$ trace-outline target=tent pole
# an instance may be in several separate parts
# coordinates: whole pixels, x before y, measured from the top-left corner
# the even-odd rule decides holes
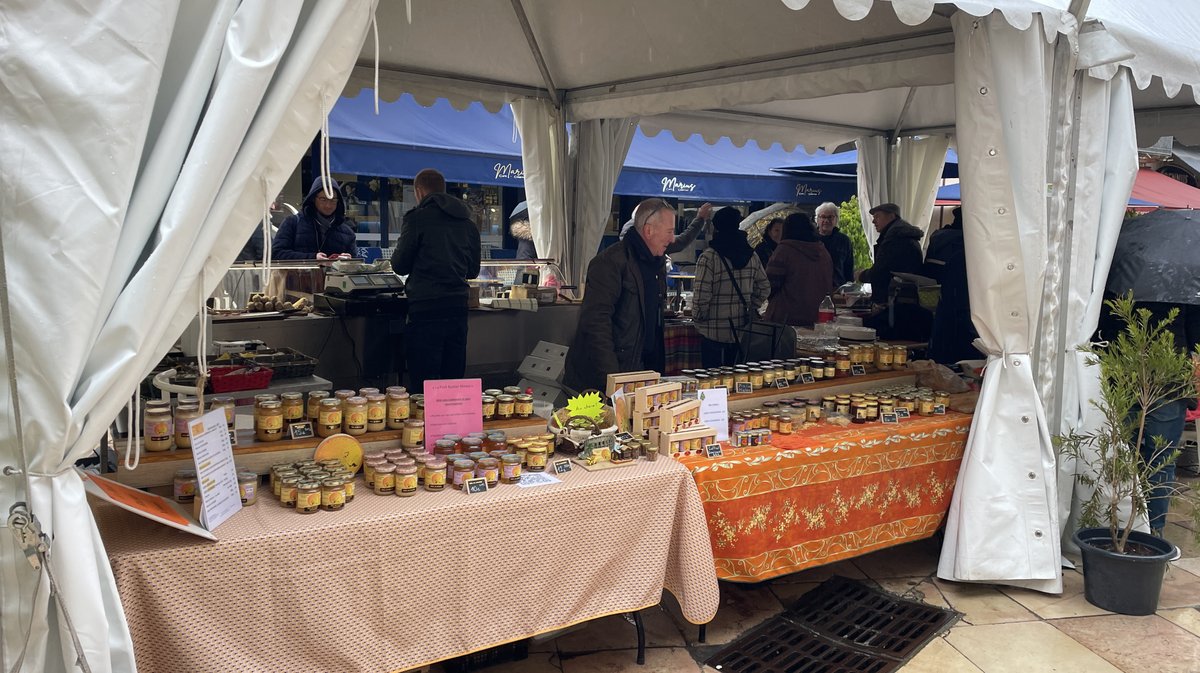
[[[553,99],[553,103],[556,110],[562,110],[562,98],[559,94],[532,30],[522,4],[521,0],[511,0],[514,12],[520,24],[527,41],[530,50],[549,92]]]

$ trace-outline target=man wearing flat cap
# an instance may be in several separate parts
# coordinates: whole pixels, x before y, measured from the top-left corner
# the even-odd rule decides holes
[[[886,304],[893,272],[921,274],[923,262],[921,244],[924,233],[919,229],[900,218],[900,208],[895,203],[884,203],[869,210],[878,236],[874,249],[874,264],[860,273],[859,280],[872,283],[872,302],[879,305]]]

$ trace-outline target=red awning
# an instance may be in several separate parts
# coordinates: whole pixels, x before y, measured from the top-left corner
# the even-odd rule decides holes
[[[1193,209],[1200,208],[1200,190],[1172,178],[1149,169],[1139,169],[1132,192],[1132,197],[1138,199],[1149,202],[1159,204],[1163,207],[1175,209]]]

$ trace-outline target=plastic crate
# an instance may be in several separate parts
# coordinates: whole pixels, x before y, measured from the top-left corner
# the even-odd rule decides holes
[[[268,367],[274,370],[274,376],[276,380],[311,376],[315,371],[318,360],[297,351],[287,348],[257,350],[252,357],[246,358],[256,365]]]
[[[268,387],[274,373],[271,368],[259,366],[255,367],[239,366],[211,366],[209,370],[209,386],[212,393],[221,393],[260,389]]]
[[[443,669],[446,673],[464,673],[475,671],[502,663],[523,660],[528,657],[529,639],[509,643],[441,662]]]

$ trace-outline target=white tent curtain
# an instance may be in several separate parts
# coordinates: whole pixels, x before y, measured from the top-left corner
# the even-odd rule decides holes
[[[1042,402],[1036,385],[1032,354],[1042,298],[1046,262],[1047,222],[1048,143],[1029,140],[1048,138],[1053,95],[1069,95],[1052,87],[1053,49],[1038,26],[1025,31],[1012,28],[998,15],[977,19],[958,13],[953,18],[956,46],[956,109],[966,249],[973,321],[981,337],[977,344],[988,356],[988,365],[948,517],[937,576],[945,579],[965,581],[999,581],[1053,593],[1061,592],[1056,462]]]
[[[571,283],[582,286],[588,264],[595,255],[606,224],[611,216],[613,191],[637,128],[636,118],[622,118],[584,121],[574,125],[572,167],[573,200],[571,210],[573,217],[571,253],[563,268]]]
[[[375,6],[373,0],[164,2],[160,0],[110,0],[46,9],[42,2],[25,0],[0,7],[5,47],[0,53],[0,128],[8,157],[0,166],[3,247],[12,330],[1,398],[20,402],[20,425],[8,404],[0,430],[0,465],[24,470],[24,476],[3,476],[0,506],[6,514],[13,501],[25,500],[51,542],[50,561],[64,611],[49,596],[47,575],[34,572],[8,530],[0,534],[3,671],[11,671],[23,655],[22,671],[74,671],[77,654],[64,618],[70,617],[91,672],[135,670],[130,636],[108,562],[73,462],[91,454],[140,381],[177,338],[258,224],[264,207],[292,171],[348,77]]]
[[[889,180],[891,201],[899,206],[902,214],[906,220],[927,234],[922,244],[927,245],[930,223],[937,191],[943,174],[946,152],[949,146],[949,136],[940,134],[922,137],[901,137],[892,152],[891,175]]]
[[[856,144],[857,151],[858,199],[864,234],[869,245],[872,258],[874,254],[874,246],[877,236],[869,210],[877,205],[889,202],[888,197],[891,191],[889,186],[891,148],[888,139],[883,136],[865,136],[857,139]]]
[[[524,181],[532,233],[537,254],[541,258],[553,258],[561,264],[568,261],[569,251],[566,189],[569,169],[567,132],[562,110],[546,100],[526,98],[514,101],[511,105],[517,127],[521,137],[522,163],[526,168]],[[563,272],[569,276],[574,272],[563,266]]]

